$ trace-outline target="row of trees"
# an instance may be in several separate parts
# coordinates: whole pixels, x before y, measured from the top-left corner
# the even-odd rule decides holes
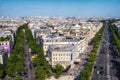
[[[27,24],[23,26],[23,27],[25,31],[26,35],[29,45],[32,50],[32,52],[36,54],[37,56],[34,60],[33,58],[33,63],[35,67],[35,71],[37,75],[37,80],[45,80],[45,79],[50,77],[52,74],[53,73],[55,73],[55,77],[58,78],[62,75],[62,73],[64,70],[65,69],[61,66],[63,65],[57,64],[53,69],[46,60],[44,54],[44,50],[41,48],[40,48],[36,38],[33,38],[31,31],[28,26]]]
[[[44,54],[44,50],[41,48],[39,46],[37,42],[37,39],[35,38],[33,38],[31,31],[28,27],[28,24],[26,24],[18,28],[17,33],[15,40],[15,43],[13,49],[10,54],[10,56],[7,61],[5,65],[0,65],[0,77],[4,77],[2,76],[6,73],[9,77],[14,77],[14,80],[20,80],[21,78],[20,73],[24,71],[25,71],[24,60],[25,55],[24,52],[24,31],[22,30],[25,30],[26,37],[30,47],[33,53],[37,55],[35,59],[33,59],[33,63],[35,67],[35,72],[37,77],[36,80],[44,80],[52,75],[52,71],[55,73],[55,77],[58,78],[59,78],[62,73],[64,69],[60,64],[56,65],[54,68],[52,68],[46,60]],[[55,69],[53,70],[51,69]]]
[[[46,78],[51,76],[51,68],[49,64],[46,60],[44,56],[44,50],[41,48],[39,46],[37,42],[37,39],[33,38],[31,31],[28,27],[28,24],[24,24],[26,25],[23,25],[23,29],[25,30],[27,40],[31,49],[33,53],[37,55],[35,59],[33,59],[33,63],[35,67],[35,71],[37,78],[36,80],[45,80]]]
[[[57,64],[54,69],[55,73],[55,78],[59,78],[62,74],[64,70],[63,66],[59,64]]]
[[[104,29],[104,25],[105,26],[103,23],[103,27],[98,31],[93,39],[93,50],[91,52],[89,60],[87,65],[82,73],[81,80],[89,80],[89,79],[91,75],[92,70],[94,65],[94,63],[96,59],[97,52],[100,45],[103,33]]]
[[[114,40],[117,47],[118,52],[120,55],[120,33],[116,32],[115,26],[114,24],[113,26],[111,21],[109,24],[110,25],[110,29],[111,29]]]
[[[24,50],[24,33],[22,28],[20,26],[17,31],[17,35],[15,41],[15,43],[12,52],[11,50],[10,56],[7,60],[5,67],[5,72],[6,72],[8,76],[12,77],[13,75],[16,79],[17,75],[18,77],[22,71],[25,71],[24,62],[24,55],[25,57]]]
[[[3,77],[4,73],[5,73],[4,66],[5,65],[0,64],[0,78]]]

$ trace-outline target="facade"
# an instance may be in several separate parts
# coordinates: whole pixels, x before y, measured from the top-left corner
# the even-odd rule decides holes
[[[117,21],[113,23],[112,24],[115,30],[115,31],[118,35],[119,37],[120,35],[120,20],[118,21]]]
[[[120,20],[119,23],[113,23],[115,24],[115,28],[118,33],[120,33]]]
[[[4,64],[8,57],[8,52],[5,50],[0,48],[0,64]]]
[[[14,41],[14,37],[12,32],[10,31],[3,31],[2,33],[1,31],[0,40],[0,48],[3,49],[7,50],[9,56],[9,52],[10,54],[12,47],[13,49]]]
[[[85,43],[85,39],[84,38],[80,38],[74,37],[73,38],[71,37],[59,36],[59,34],[51,34],[46,37],[39,37],[39,41],[40,47],[42,47],[44,50],[45,55],[46,55],[48,48],[50,45],[55,45],[59,47],[60,46],[61,47],[66,45],[75,44],[78,48],[77,49],[78,53],[82,53],[82,51],[80,50],[84,49],[84,46],[85,48],[87,44]]]
[[[75,26],[71,26],[70,28],[69,25],[67,29],[67,27],[64,27],[63,32],[64,33],[56,32],[51,32],[50,34],[50,30],[51,29],[47,30],[46,29],[44,26],[43,32],[41,32],[38,36],[37,34],[39,41],[40,47],[41,47],[43,48],[45,52],[44,51],[45,55],[46,55],[49,45],[53,45],[62,46],[70,44],[76,44],[78,47],[78,52],[81,53],[82,53],[85,48],[87,45],[92,39],[102,26],[103,24],[104,23],[96,22],[91,23],[89,22],[90,23],[86,22],[85,23],[81,23],[83,24],[81,25],[76,24]],[[44,31],[44,35],[43,33]]]
[[[42,27],[39,29],[35,30],[35,35],[37,39],[39,36],[45,36],[50,33],[51,33],[51,29],[48,27]]]
[[[73,64],[75,59],[77,58],[79,54],[78,54],[77,50],[77,46],[73,44],[64,46],[59,47],[54,45],[49,46],[48,53],[48,55],[50,63],[53,67],[58,64],[60,64],[65,68],[68,66]]]

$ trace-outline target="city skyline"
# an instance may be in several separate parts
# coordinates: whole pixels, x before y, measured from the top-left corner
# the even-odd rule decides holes
[[[120,0],[68,0],[70,1],[66,0],[0,0],[0,16],[2,16],[7,17],[5,16],[12,17],[21,17],[38,16],[52,16],[59,17],[57,16],[64,17],[119,17],[120,11],[119,12],[120,6]]]

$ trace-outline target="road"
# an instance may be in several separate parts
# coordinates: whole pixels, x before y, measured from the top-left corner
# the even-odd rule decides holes
[[[30,53],[27,51],[29,51],[29,47],[26,40],[26,35],[24,35],[24,41],[25,53],[26,57],[25,55],[25,65],[27,72],[28,76],[28,80],[31,80],[30,72],[29,63],[30,65],[29,56],[28,54]]]
[[[80,59],[79,63],[73,64],[75,66],[71,68],[66,72],[64,74],[65,76],[69,78],[69,76],[71,80],[80,80],[81,74],[85,67],[86,67],[89,56],[90,53],[93,48],[93,46],[92,45],[88,45],[83,53],[81,53],[81,55],[77,58],[79,59],[80,57]],[[69,80],[68,78],[67,80]]]
[[[31,59],[31,53],[29,53],[29,46],[26,39],[26,35],[24,35],[24,41],[25,53],[26,57],[25,55],[25,64],[27,75],[26,79],[29,80],[35,80],[35,72]]]
[[[119,56],[115,54],[118,54],[114,52],[116,51],[114,51],[112,46],[116,45],[114,43],[114,41],[112,37],[108,22],[106,22],[105,29],[103,34],[102,41],[101,43],[99,52],[97,56],[96,61],[94,68],[94,69],[91,80],[120,80],[117,75],[119,74],[116,74],[116,68],[115,70],[116,65],[112,62],[115,60],[116,62],[116,60],[118,61],[119,57]],[[117,62],[117,66],[119,66],[119,65]],[[117,57],[117,58],[114,57],[118,56]]]
[[[110,57],[110,71],[111,75],[110,73],[111,79],[112,80],[120,80],[120,57],[115,49],[115,43],[112,35],[110,29],[109,30],[110,34],[109,37],[110,37],[109,41],[110,43],[109,47],[110,53],[109,51]]]

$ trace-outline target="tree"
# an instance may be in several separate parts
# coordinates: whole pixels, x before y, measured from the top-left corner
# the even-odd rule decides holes
[[[17,35],[15,41],[14,47],[11,52],[10,55],[10,56],[7,60],[7,62],[5,68],[6,73],[10,76],[13,76],[19,74],[20,72],[25,70],[23,63],[24,65],[24,57],[23,59],[24,55],[24,33],[21,27],[19,27],[17,31]]]
[[[14,80],[21,80],[21,77],[18,75],[17,75]]]
[[[46,78],[46,74],[44,70],[39,66],[38,66],[35,71],[37,74],[37,80],[45,80]]]
[[[7,63],[5,70],[6,72],[9,76],[14,75],[15,75],[15,71],[16,73],[14,66],[14,64],[9,62],[10,63]]]
[[[3,77],[4,73],[4,67],[1,63],[0,65],[0,78]]]
[[[55,66],[55,77],[58,78],[60,77],[64,69],[64,67],[62,65],[58,64]]]
[[[97,52],[101,42],[102,36],[104,31],[104,27],[106,25],[103,25],[103,27],[98,31],[93,39],[93,49],[90,55],[90,57],[87,65],[82,73],[81,80],[89,80],[89,77],[92,75],[90,75],[92,71],[94,64],[94,62],[96,59]]]
[[[37,56],[34,60],[33,58],[33,64],[34,64],[36,68],[40,68],[40,66],[43,70],[44,71],[40,71],[44,73],[45,72],[46,77],[50,77],[51,75],[51,68],[49,64],[46,60],[44,54],[44,50],[42,48],[41,49],[37,43],[37,39],[33,38],[32,33],[28,26],[28,24],[24,25],[23,26],[23,27],[25,31],[26,37],[29,44],[29,46],[33,52],[35,52]],[[41,77],[40,72],[39,74],[40,70],[38,73],[38,70],[36,74],[38,75],[38,77]],[[37,79],[40,80],[39,78]],[[41,80],[42,80],[42,79],[41,78]]]

